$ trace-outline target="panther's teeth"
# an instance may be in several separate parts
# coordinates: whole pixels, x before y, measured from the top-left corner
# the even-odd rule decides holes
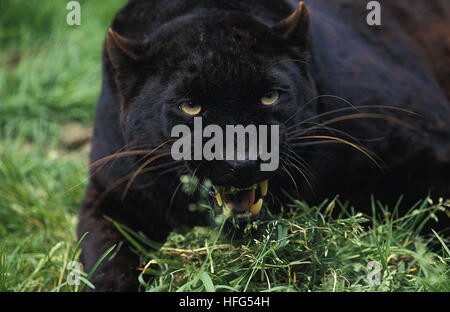
[[[262,196],[266,196],[268,191],[268,180],[266,180],[260,183],[260,184]]]
[[[258,215],[261,210],[263,202],[263,200],[261,197],[257,202],[250,207],[250,211],[253,216],[254,216]]]
[[[220,193],[216,190],[215,193],[215,197],[218,205],[221,207],[223,203],[221,197]]]

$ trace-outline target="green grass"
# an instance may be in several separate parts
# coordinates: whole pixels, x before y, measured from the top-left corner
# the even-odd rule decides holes
[[[67,148],[60,137],[62,126],[76,121],[90,128],[101,81],[101,45],[113,14],[126,1],[80,1],[82,10],[81,26],[66,25],[66,1],[1,0],[0,5],[0,291],[79,291],[83,287],[67,285],[69,261],[78,259],[79,252],[75,233],[78,211],[87,182],[88,148]],[[392,206],[390,218],[386,207],[381,207],[374,200],[373,207],[382,212],[381,219],[357,214],[338,200],[325,202],[319,207],[310,207],[301,202],[293,202],[284,216],[273,216],[272,220],[252,224],[242,239],[220,231],[220,221],[214,231],[209,228],[178,229],[171,234],[164,245],[160,246],[118,225],[124,234],[124,239],[132,239],[134,248],[142,257],[142,289],[150,291],[212,290],[237,291],[450,291],[448,237],[434,234],[419,235],[423,222],[448,203],[430,203],[426,200],[414,207],[406,217],[398,216]],[[371,260],[381,264],[381,285],[370,287],[366,280],[366,267]],[[103,261],[115,255],[113,251]],[[335,213],[330,217],[331,207]]]
[[[79,122],[87,126],[91,126],[96,101],[101,86],[101,45],[114,13],[127,1],[121,0],[108,1],[108,5],[100,1],[80,1],[82,13],[81,26],[67,26],[66,21],[66,5],[68,1],[2,0],[0,4],[0,291],[48,291],[60,286],[57,290],[77,290],[72,287],[61,286],[67,279],[66,265],[70,261],[76,245],[76,227],[78,211],[87,181],[87,149],[70,150],[61,145],[60,127],[69,122]]]
[[[220,214],[215,230],[205,227],[179,229],[172,232],[163,246],[156,246],[144,237],[119,224],[115,224],[132,244],[135,251],[143,259],[140,279],[143,290],[150,291],[450,291],[450,252],[442,238],[437,234],[419,235],[426,220],[450,205],[450,201],[434,203],[428,198],[414,205],[403,217],[398,215],[397,206],[390,209],[372,199],[373,209],[383,212],[376,217],[358,214],[337,199],[331,201],[326,200],[319,207],[311,207],[303,202],[294,200],[282,214],[271,216],[268,221],[256,221],[242,228],[239,236],[233,228],[222,229],[223,218]],[[367,279],[374,269],[367,267],[371,261],[379,265],[380,283],[370,285]]]
[[[27,1],[23,0],[13,1],[4,0],[0,4],[0,97],[1,101],[0,112],[0,129],[16,134],[21,133],[34,139],[42,127],[49,129],[48,124],[60,124],[69,120],[76,120],[86,123],[92,121],[93,108],[100,89],[101,79],[101,46],[111,19],[118,8],[124,4],[125,0],[112,0],[106,5],[99,1],[81,1],[81,26],[68,26],[66,22],[66,1]],[[53,130],[49,134],[56,134]]]

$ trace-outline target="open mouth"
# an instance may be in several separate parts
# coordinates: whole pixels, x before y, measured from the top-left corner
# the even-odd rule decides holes
[[[215,200],[216,204],[222,208],[224,215],[229,217],[234,216],[239,219],[247,218],[257,216],[261,212],[263,205],[263,198],[268,194],[268,180],[258,183],[246,188],[228,187],[214,186]]]

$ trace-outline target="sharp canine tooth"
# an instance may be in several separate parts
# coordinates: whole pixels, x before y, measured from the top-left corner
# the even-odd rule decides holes
[[[266,180],[260,183],[260,184],[262,196],[266,196],[267,195],[268,187],[268,180]]]
[[[215,193],[215,197],[217,202],[220,207],[221,207],[223,203],[221,197],[220,193],[216,190]]]
[[[261,210],[263,202],[263,200],[261,197],[257,202],[250,207],[250,211],[253,216],[254,216],[258,215]]]

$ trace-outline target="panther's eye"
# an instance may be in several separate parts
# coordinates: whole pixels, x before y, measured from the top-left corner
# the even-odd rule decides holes
[[[196,115],[200,113],[202,109],[202,106],[191,101],[186,101],[182,103],[181,103],[180,107],[182,111],[189,115]]]
[[[263,105],[272,105],[278,102],[280,95],[278,91],[274,90],[272,91],[267,93],[263,96],[262,96],[260,100]]]

